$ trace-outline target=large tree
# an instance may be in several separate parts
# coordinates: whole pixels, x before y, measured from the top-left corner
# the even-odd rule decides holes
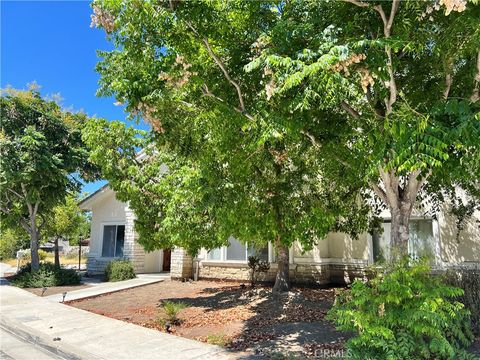
[[[97,68],[101,75],[101,95],[114,95],[133,117],[142,117],[152,125],[150,134],[138,132],[119,123],[92,120],[83,135],[87,143],[94,148],[91,158],[102,167],[103,172],[120,199],[128,201],[137,216],[136,228],[146,249],[181,246],[194,253],[203,247],[210,249],[227,244],[229,235],[258,246],[272,242],[276,251],[278,267],[274,291],[283,291],[289,288],[288,249],[297,240],[307,250],[333,229],[346,229],[358,232],[367,229],[367,208],[357,201],[355,192],[331,179],[328,183],[322,181],[321,160],[315,154],[318,150],[307,141],[304,132],[315,122],[318,133],[324,134],[317,143],[325,144],[341,134],[347,123],[342,117],[315,109],[296,114],[290,108],[296,96],[280,101],[268,101],[272,87],[268,67],[260,73],[248,73],[244,69],[262,48],[259,39],[281,19],[283,2],[233,1],[194,2],[122,1],[94,1],[93,24],[104,28],[115,47],[114,51],[100,53],[103,57]],[[136,151],[141,146],[145,153],[137,157]],[[348,211],[356,214],[341,219]],[[297,49],[302,40],[298,38]]]
[[[0,144],[1,167],[0,176],[1,195],[0,204],[0,214],[2,222],[22,226],[30,236],[31,262],[33,272],[39,268],[38,249],[41,231],[46,224],[46,216],[57,204],[61,203],[69,191],[75,192],[79,190],[80,183],[73,174],[84,173],[91,168],[87,161],[88,153],[81,139],[80,124],[87,120],[84,114],[64,111],[56,102],[43,99],[36,90],[22,91],[6,89],[0,99],[1,121]]]
[[[54,207],[46,217],[47,221],[46,222],[44,234],[46,238],[53,238],[54,242],[54,260],[55,266],[60,267],[59,250],[58,243],[60,239],[68,240],[72,244],[78,245],[81,240],[86,237],[85,230],[90,227],[90,222],[86,214],[79,208],[77,196],[67,195],[63,202]]]
[[[448,196],[453,197],[454,212],[462,217],[480,208],[480,117],[479,113],[480,59],[480,7],[475,0],[467,4],[466,0],[450,1],[371,1],[349,0],[342,2],[304,2],[286,3],[283,18],[276,28],[264,34],[262,51],[247,68],[250,72],[261,71],[267,66],[271,71],[271,78],[276,84],[272,91],[273,97],[279,100],[298,94],[297,110],[302,111],[320,107],[335,113],[341,112],[350,119],[351,133],[335,144],[335,152],[320,151],[319,155],[331,171],[323,173],[337,177],[341,172],[356,174],[353,178],[361,193],[373,193],[391,212],[391,244],[405,254],[409,235],[409,221],[416,201],[429,202],[428,208],[435,213]],[[288,34],[305,34],[303,48],[292,55],[286,54],[284,48]],[[308,135],[311,141],[315,143],[317,135],[314,127]],[[456,192],[460,187],[468,195],[461,200]]]

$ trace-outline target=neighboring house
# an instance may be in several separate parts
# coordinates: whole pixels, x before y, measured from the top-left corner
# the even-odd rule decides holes
[[[72,246],[68,240],[63,239],[59,239],[58,244],[59,253],[62,254],[68,254],[72,252],[78,252],[78,247],[79,246],[75,245]],[[40,249],[48,252],[54,252],[55,244],[54,245],[54,240],[50,240],[45,243],[39,246]],[[82,253],[84,253],[88,252],[88,248],[89,244],[88,242],[82,241]]]
[[[137,273],[170,271],[172,278],[199,278],[245,280],[249,280],[248,256],[253,253],[271,263],[270,271],[259,280],[273,280],[276,272],[275,255],[271,244],[263,249],[254,249],[231,237],[229,246],[208,251],[202,250],[194,260],[181,248],[165,249],[146,253],[137,241],[137,235],[134,230],[134,214],[127,204],[117,200],[114,192],[106,185],[79,203],[82,209],[92,211],[91,235],[87,269],[91,273],[102,272],[107,263],[117,258],[126,258],[133,261]],[[384,233],[377,235],[362,234],[357,240],[341,233],[331,233],[325,239],[321,239],[311,251],[303,252],[299,244],[295,244],[290,250],[290,269],[291,281],[299,283],[349,283],[353,277],[362,276],[366,266],[387,256],[390,233],[389,213],[386,211],[380,215],[384,218]],[[455,266],[468,267],[480,267],[480,213],[476,212],[457,237],[456,219],[444,208],[434,219],[422,216],[414,211],[410,225],[410,240],[408,245],[410,253],[416,255],[430,255],[433,267],[442,268]]]

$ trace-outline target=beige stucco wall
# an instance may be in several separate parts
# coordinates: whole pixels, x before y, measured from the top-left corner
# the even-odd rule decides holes
[[[343,233],[332,233],[327,236],[330,258],[341,259],[357,259],[368,260],[369,253],[368,248],[367,234],[360,235],[358,239],[354,239],[347,235]]]
[[[109,191],[98,200],[92,207],[91,238],[89,256],[95,256],[100,257],[102,252],[103,230],[103,225],[114,224],[125,224],[126,220],[125,212],[126,204],[116,199],[115,195],[113,191]]]
[[[162,271],[163,261],[163,250],[158,250],[150,252],[145,252],[144,259],[144,272],[149,273],[161,272]]]
[[[468,218],[463,229],[458,234],[458,239],[457,236],[457,231],[456,218],[448,212],[449,208],[446,204],[442,210],[443,210],[438,219],[439,224],[441,259],[444,262],[452,263],[473,262],[480,262],[480,212],[475,212],[472,217]]]
[[[298,263],[311,262],[320,262],[322,258],[324,259],[330,257],[328,239],[321,239],[316,241],[316,245],[314,246],[312,250],[304,252],[301,245],[297,241],[293,246],[293,252],[294,262]]]

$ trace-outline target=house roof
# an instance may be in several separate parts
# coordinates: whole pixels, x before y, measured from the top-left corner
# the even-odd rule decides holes
[[[78,205],[81,209],[86,210],[91,210],[92,205],[106,194],[112,191],[108,183],[103,186],[81,201],[80,201]]]

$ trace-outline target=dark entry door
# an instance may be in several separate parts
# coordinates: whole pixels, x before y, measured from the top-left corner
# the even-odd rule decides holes
[[[171,249],[163,249],[163,271],[170,271],[171,261]]]

